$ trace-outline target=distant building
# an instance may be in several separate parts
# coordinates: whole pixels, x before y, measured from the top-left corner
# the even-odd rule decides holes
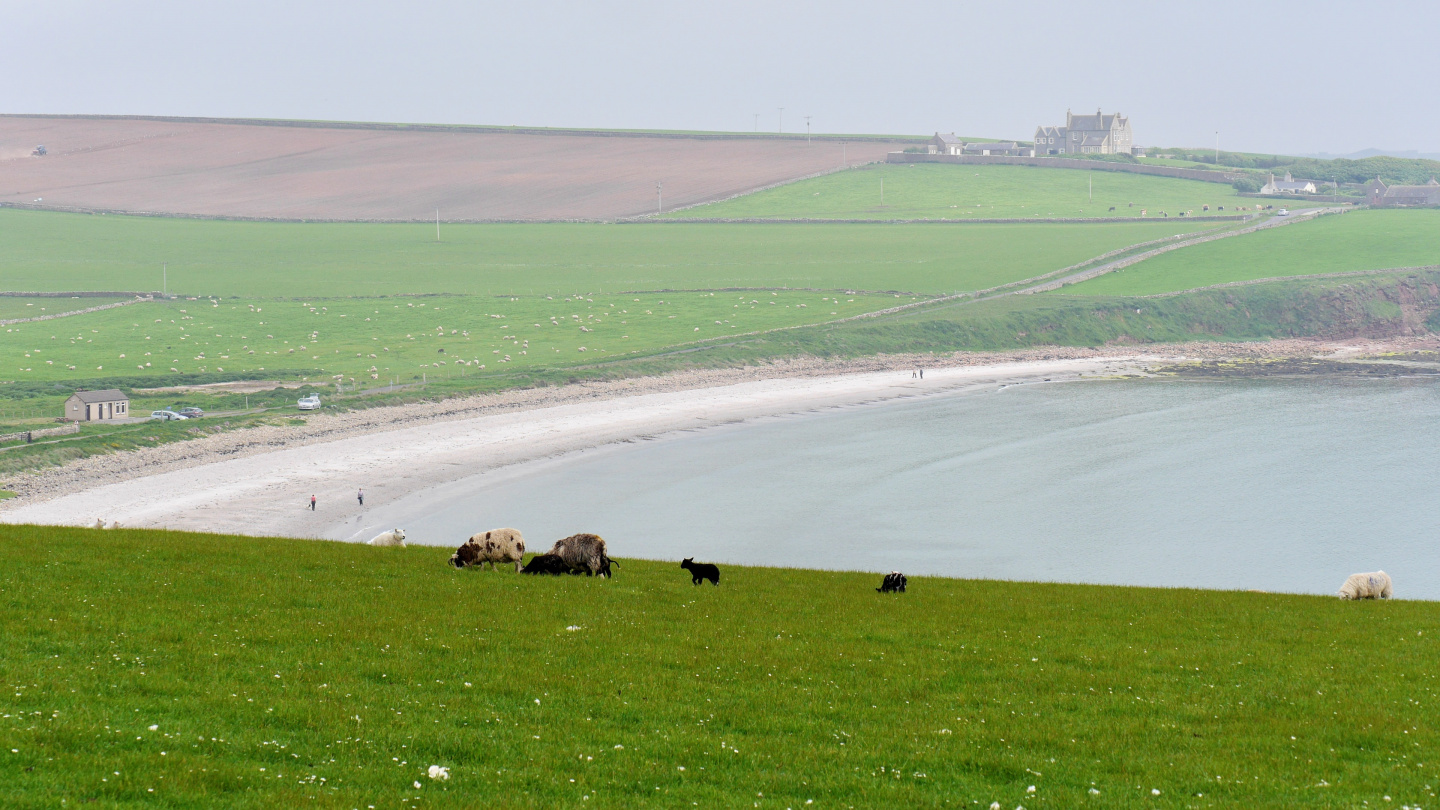
[[[1132,154],[1133,138],[1129,120],[1118,113],[1105,116],[1098,108],[1095,115],[1074,115],[1067,109],[1067,124],[1062,127],[1038,126],[1035,137],[1035,155],[1113,154]]]
[[[64,408],[64,418],[71,421],[95,421],[128,417],[128,397],[118,390],[110,389],[97,391],[78,391],[66,400]]]
[[[1366,185],[1365,189],[1367,201],[1373,206],[1386,207],[1440,206],[1440,184],[1433,176],[1427,184],[1414,186],[1388,185],[1378,178]]]
[[[1313,181],[1295,181],[1288,171],[1282,181],[1277,181],[1272,172],[1267,183],[1261,188],[1260,193],[1265,195],[1286,194],[1316,194],[1316,188]]]
[[[965,155],[1034,157],[1035,152],[1032,147],[1022,146],[1016,142],[1008,142],[968,143],[964,144],[961,153]]]
[[[947,135],[937,132],[928,145],[928,154],[955,155],[961,154],[964,145],[960,139],[953,133]]]

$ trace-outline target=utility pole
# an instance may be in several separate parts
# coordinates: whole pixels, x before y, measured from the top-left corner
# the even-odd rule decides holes
[[[847,144],[843,139],[841,143],[842,147],[842,167],[848,168],[847,149]]]
[[[784,107],[779,107],[779,119],[778,132],[783,134],[783,115]]]
[[[810,115],[804,116],[806,123],[807,147],[810,143],[810,124],[812,116]]]
[[[662,181],[657,181],[656,185],[657,193],[657,215],[663,211]]]

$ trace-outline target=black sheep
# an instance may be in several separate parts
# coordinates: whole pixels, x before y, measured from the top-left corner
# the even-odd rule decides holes
[[[907,578],[898,571],[894,571],[884,577],[881,587],[876,589],[877,592],[886,593],[890,593],[894,592],[903,593],[906,591]]]
[[[686,558],[682,562],[680,567],[691,572],[693,585],[698,585],[703,580],[708,580],[718,587],[720,573],[717,565],[706,563],[694,563],[692,558]]]
[[[558,575],[572,572],[559,556],[551,554],[541,554],[533,557],[524,567],[521,572],[527,574],[545,574]]]

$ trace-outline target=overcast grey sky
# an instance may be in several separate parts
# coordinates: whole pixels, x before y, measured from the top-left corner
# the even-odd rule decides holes
[[[1440,3],[1434,0],[1138,2],[757,2],[554,2],[546,1],[391,3],[250,0],[230,3],[0,0],[0,112],[149,114],[636,128],[749,130],[777,128],[783,106],[785,131],[802,131],[808,113],[817,132],[956,133],[1029,139],[1038,123],[1063,123],[1064,112],[1119,111],[1131,116],[1138,144],[1212,146],[1218,129],[1222,148],[1255,151],[1342,153],[1369,147],[1440,152]]]

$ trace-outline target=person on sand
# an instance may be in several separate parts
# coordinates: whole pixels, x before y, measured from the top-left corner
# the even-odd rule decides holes
[[[357,492],[357,498],[359,505],[363,507],[364,501],[364,495],[363,488],[359,488]]]
[[[316,502],[317,500],[316,495],[312,494],[310,501],[310,510],[315,512],[316,506]]]
[[[919,374],[919,379],[923,380],[923,376],[924,372],[922,367],[918,372]]]

